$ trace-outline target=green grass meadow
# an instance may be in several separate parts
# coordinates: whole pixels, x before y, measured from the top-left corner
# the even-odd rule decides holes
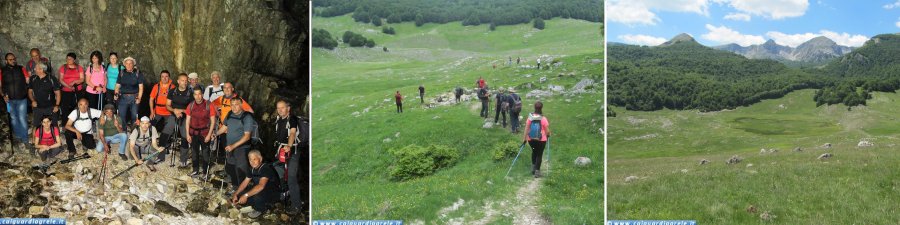
[[[695,220],[700,224],[900,224],[900,154],[897,149],[900,126],[897,116],[900,110],[900,94],[876,92],[867,106],[848,108],[842,105],[816,106],[812,99],[815,90],[801,90],[789,94],[785,97],[731,110],[711,112],[661,110],[650,112],[627,111],[622,108],[612,108],[619,114],[609,120],[608,199],[609,219],[640,219]],[[733,154],[744,158],[742,163],[730,165],[725,163]],[[873,147],[857,147],[858,143],[864,140],[874,143]],[[831,152],[833,158],[818,161],[818,155]],[[760,215],[767,210],[774,218],[763,220]],[[775,153],[760,153],[761,149],[778,149]],[[702,159],[710,160],[710,164],[700,165]],[[747,210],[751,205],[758,210],[754,212]],[[625,182],[630,175],[638,178]],[[830,143],[832,148],[823,148],[825,143]],[[799,146],[802,152],[792,151]]]
[[[430,108],[419,103],[417,87],[423,83],[426,88],[426,101],[449,92],[458,85],[471,89],[479,76],[483,76],[490,86],[517,86],[531,82],[538,88],[545,89],[548,84],[564,86],[567,90],[584,78],[592,78],[599,82],[603,72],[603,64],[589,64],[590,59],[602,59],[602,25],[578,20],[560,19],[548,20],[546,30],[536,30],[529,25],[501,26],[491,33],[486,25],[463,27],[460,23],[432,24],[416,27],[412,23],[386,24],[396,29],[397,35],[382,34],[381,27],[353,22],[349,16],[316,19],[312,27],[327,30],[336,38],[348,29],[376,41],[376,48],[351,48],[342,43],[335,51],[317,48],[312,50],[313,153],[312,170],[314,194],[311,211],[313,219],[398,219],[408,223],[443,224],[459,221],[486,221],[490,224],[512,224],[514,215],[504,211],[502,203],[514,203],[517,190],[530,180],[530,152],[526,147],[508,178],[503,177],[513,160],[494,161],[492,149],[497,142],[521,141],[522,137],[502,128],[484,129],[478,113],[481,104],[476,101]],[[550,167],[540,186],[536,204],[544,217],[555,224],[601,224],[603,219],[603,141],[597,130],[603,126],[603,96],[601,83],[590,93],[544,97],[544,113],[550,121],[552,130]],[[423,146],[434,144],[450,146],[461,151],[460,160],[452,167],[441,169],[432,175],[405,181],[392,181],[389,174],[395,160],[388,150],[412,144]],[[541,54],[561,59],[563,66],[552,70],[519,69],[505,65],[508,56],[525,58],[532,63]],[[405,96],[404,113],[396,114],[392,95],[398,90]],[[532,111],[531,104],[536,100],[524,98],[529,89],[518,89],[523,99],[523,115]],[[593,162],[589,167],[576,167],[573,162],[577,156],[588,156]],[[457,210],[441,211],[460,199],[465,201]],[[498,211],[488,217],[486,205]],[[539,77],[548,77],[548,83],[538,83]]]

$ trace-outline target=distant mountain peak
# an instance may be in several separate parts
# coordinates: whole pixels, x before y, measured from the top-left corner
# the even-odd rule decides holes
[[[668,46],[680,43],[697,43],[695,39],[690,35],[686,33],[682,33],[677,35],[668,41],[658,46]]]

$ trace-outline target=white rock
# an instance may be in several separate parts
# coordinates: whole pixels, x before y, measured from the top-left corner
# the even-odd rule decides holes
[[[141,219],[137,218],[129,218],[126,222],[127,225],[143,225],[143,221]]]
[[[592,162],[590,158],[584,157],[577,157],[574,162],[576,166],[586,166],[590,164]]]

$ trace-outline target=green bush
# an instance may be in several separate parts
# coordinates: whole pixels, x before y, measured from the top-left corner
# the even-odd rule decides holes
[[[425,176],[430,175],[439,169],[451,166],[459,160],[460,154],[457,149],[438,145],[432,145],[427,147],[423,147],[416,145],[410,145],[405,147],[397,149],[391,149],[390,152],[395,158],[395,164],[390,173],[391,179],[402,181]]]
[[[493,152],[494,152],[493,156],[493,160],[500,161],[505,159],[514,157],[518,152],[521,142],[516,142],[513,141],[509,142],[505,142],[499,143],[494,146]]]

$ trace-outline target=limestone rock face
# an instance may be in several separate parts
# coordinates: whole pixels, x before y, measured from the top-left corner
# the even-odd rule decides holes
[[[241,1],[235,0],[208,1],[204,0],[158,0],[154,1],[90,0],[63,1],[53,0],[5,0],[0,4],[0,52],[16,54],[19,65],[26,64],[30,48],[40,48],[44,57],[50,58],[53,71],[65,62],[65,56],[69,51],[78,54],[77,64],[88,65],[90,52],[97,50],[103,52],[105,62],[109,52],[117,52],[120,60],[130,56],[137,60],[138,68],[145,73],[149,82],[156,83],[161,70],[166,69],[174,74],[197,72],[201,78],[201,84],[208,85],[210,72],[221,71],[223,81],[234,82],[238,93],[252,103],[258,119],[275,112],[275,102],[282,97],[293,103],[295,109],[301,109],[309,88],[308,79],[308,1],[292,0]],[[150,113],[145,101],[140,110],[144,115]],[[267,141],[269,132],[260,129],[263,139]],[[149,96],[149,84],[144,93]]]

